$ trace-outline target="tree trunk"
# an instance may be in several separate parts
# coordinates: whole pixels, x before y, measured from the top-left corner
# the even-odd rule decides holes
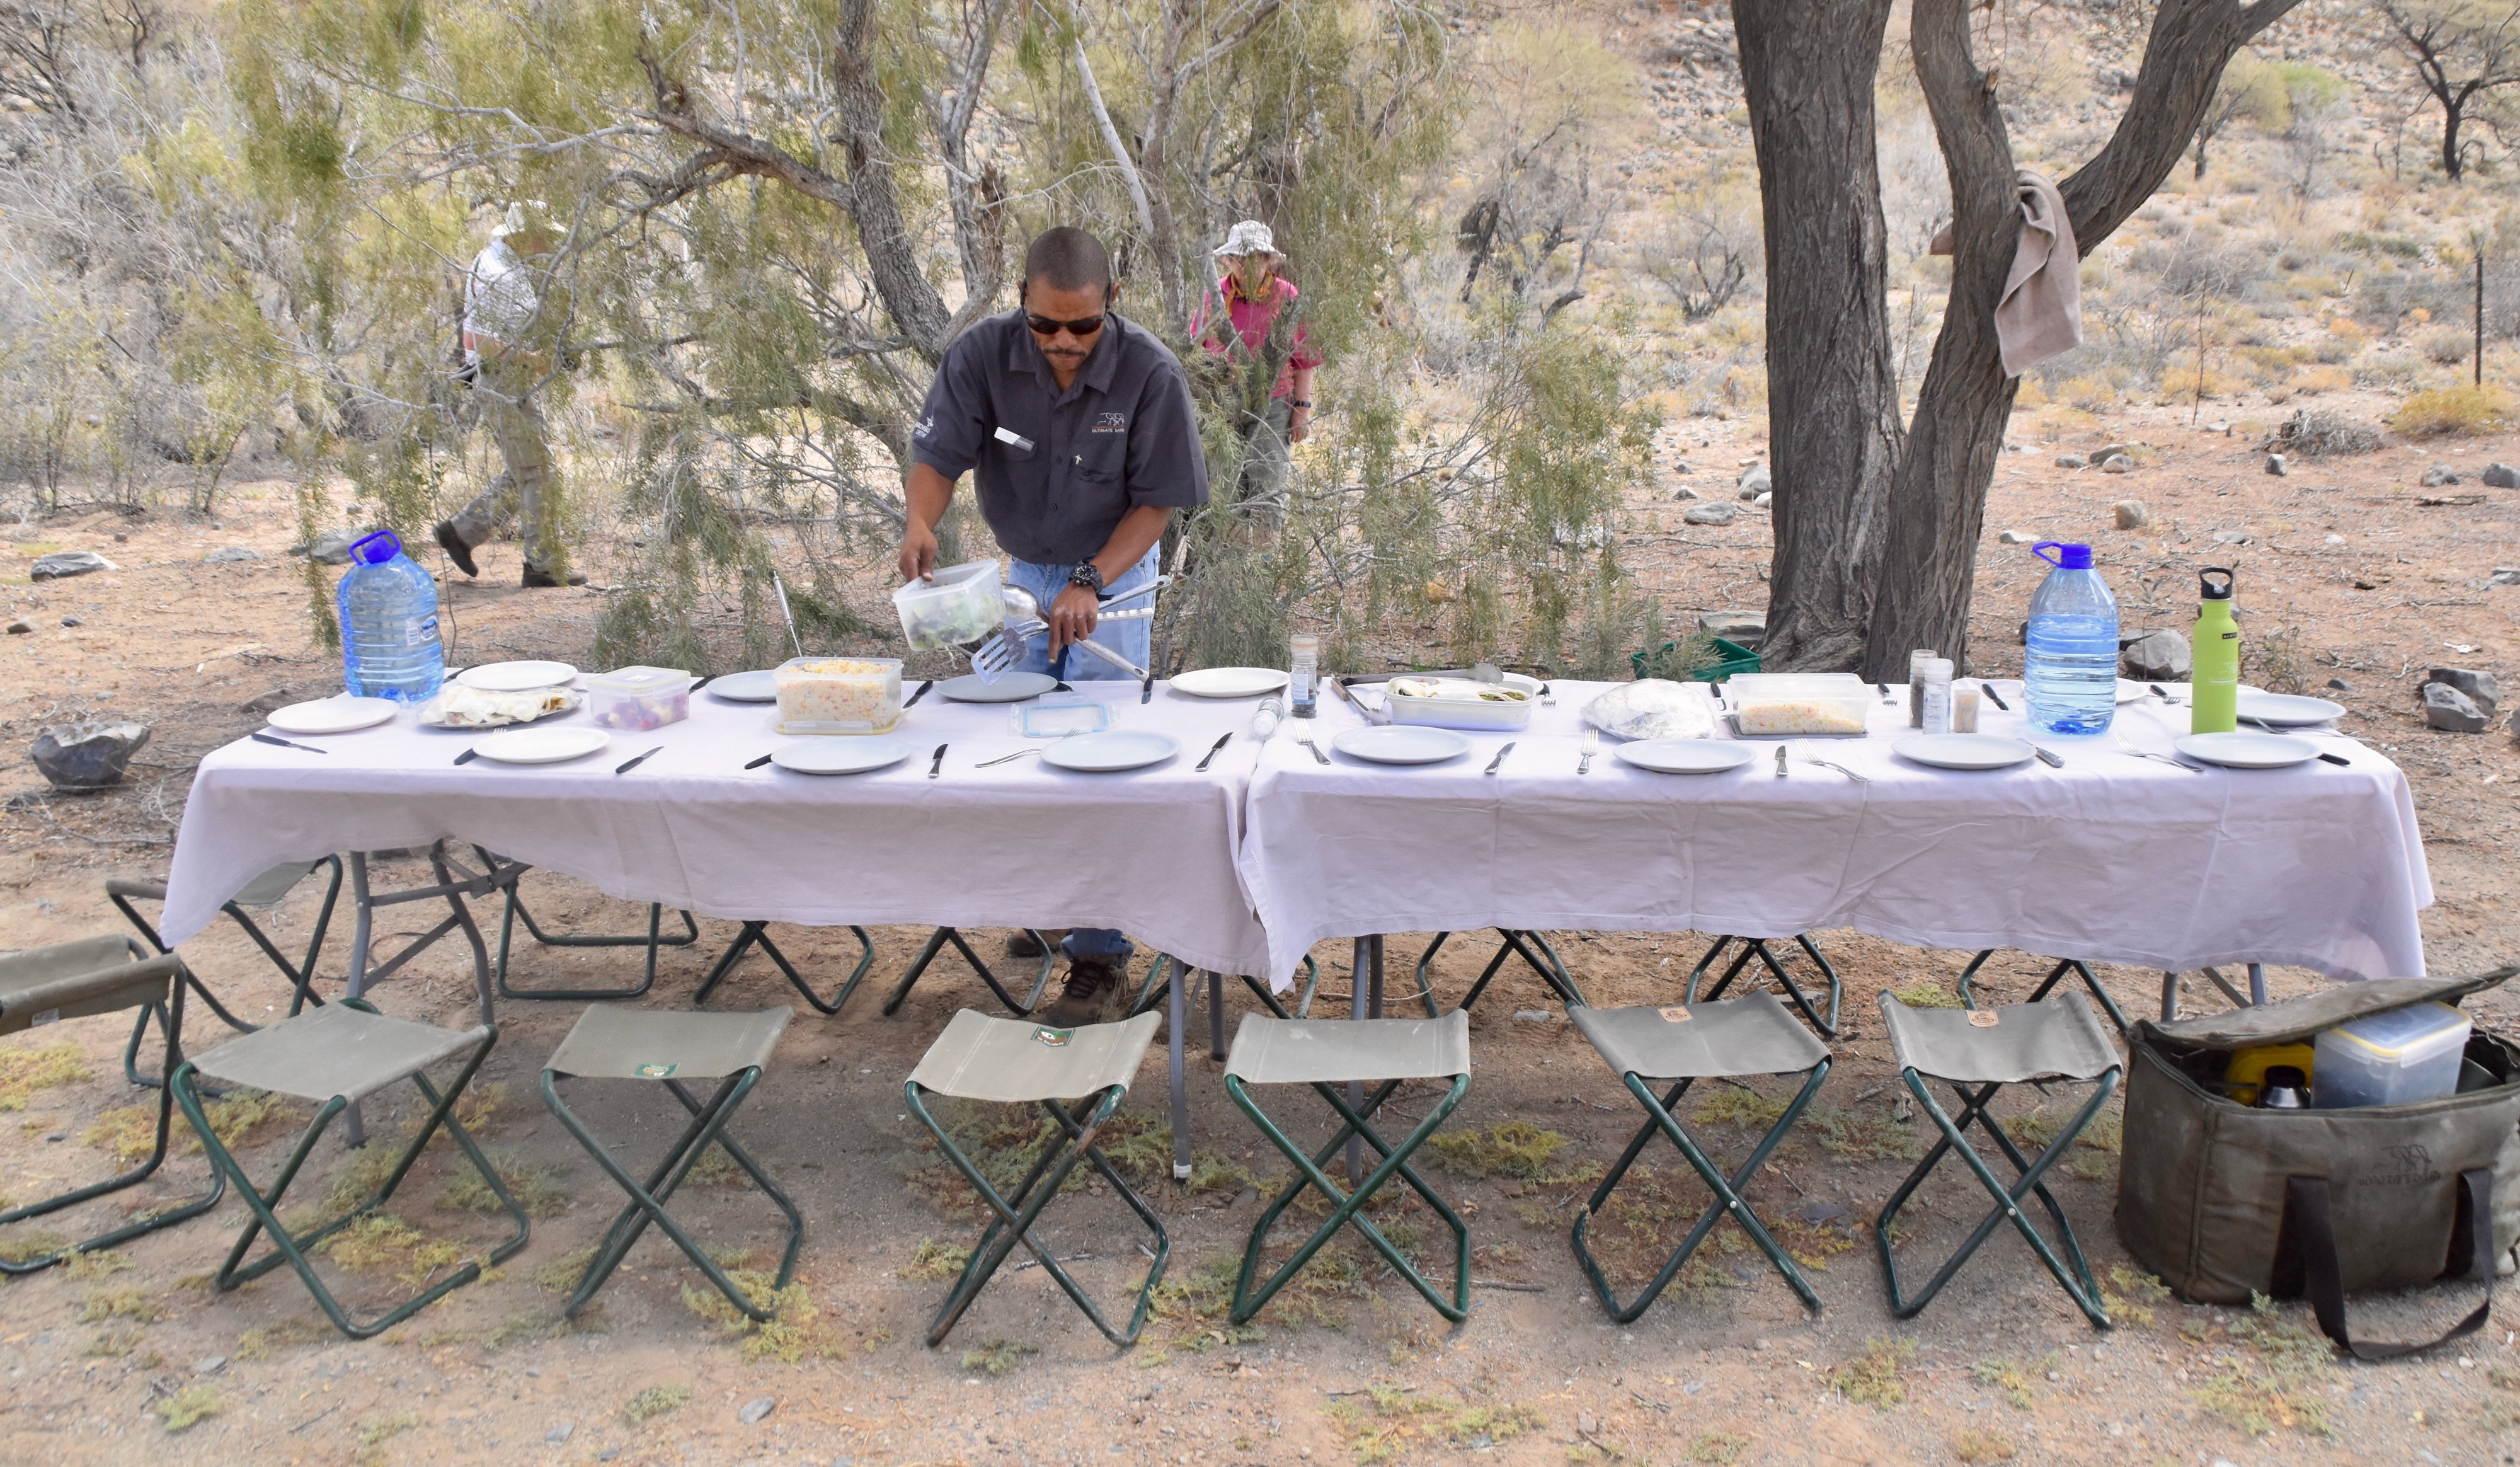
[[[2459,134],[2463,118],[2458,106],[2445,98],[2443,102],[2445,113],[2442,146],[2442,161],[2447,179],[2454,183],[2461,179],[2461,153]]]
[[[1873,87],[1891,0],[1734,0],[1733,11],[1749,115],[1761,177],[1766,257],[1771,281],[1766,315],[1775,548],[1763,662],[1771,667],[1836,670],[1854,667],[1863,653],[1882,539],[1883,514],[1903,434],[1886,297],[1886,231],[1880,205]]]

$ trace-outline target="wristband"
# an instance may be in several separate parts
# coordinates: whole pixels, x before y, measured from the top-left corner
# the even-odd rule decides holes
[[[1313,402],[1307,399],[1290,399],[1290,407],[1309,410],[1314,406]]]

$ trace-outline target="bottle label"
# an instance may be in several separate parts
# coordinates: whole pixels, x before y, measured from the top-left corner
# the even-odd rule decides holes
[[[411,619],[407,628],[406,645],[415,648],[427,646],[438,640],[438,619],[433,614],[425,618]]]

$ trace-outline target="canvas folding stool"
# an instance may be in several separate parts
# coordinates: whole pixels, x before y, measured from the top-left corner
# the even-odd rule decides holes
[[[307,1254],[316,1244],[385,1205],[441,1126],[512,1217],[516,1231],[485,1260],[494,1266],[526,1246],[530,1219],[453,1113],[454,1103],[497,1042],[497,1030],[488,1024],[460,1031],[380,1015],[363,999],[347,998],[244,1035],[178,1066],[167,1083],[216,1168],[233,1181],[253,1215],[212,1279],[216,1290],[228,1292],[286,1262],[295,1271],[335,1326],[353,1339],[372,1338],[479,1276],[485,1261],[472,1258],[432,1286],[368,1321],[352,1319],[314,1269]],[[412,1083],[431,1109],[387,1175],[369,1199],[304,1233],[292,1233],[277,1215],[282,1198],[334,1120],[356,1102],[403,1079]],[[281,1168],[268,1192],[259,1191],[213,1129],[203,1111],[199,1082],[204,1078],[316,1101],[320,1110]],[[458,1073],[442,1093],[428,1080],[428,1067],[460,1058]],[[244,1261],[258,1235],[268,1234],[274,1249],[251,1263]]]
[[[1910,1008],[1888,993],[1881,994],[1880,1008],[1903,1079],[1943,1135],[1884,1205],[1874,1226],[1895,1318],[1917,1315],[2002,1222],[2008,1220],[2094,1326],[2111,1324],[2074,1231],[2043,1178],[2096,1117],[2123,1076],[2123,1063],[2083,995],[2069,991],[2044,1001],[1983,1010]],[[1913,1299],[1905,1296],[1889,1238],[1894,1218],[1938,1164],[1949,1154],[1958,1154],[1997,1204]],[[2094,1083],[2093,1095],[2034,1160],[2024,1155],[1987,1109],[2004,1084],[2052,1081]],[[1974,1123],[1996,1142],[2019,1177],[2007,1188],[1962,1133]],[[2048,1213],[2061,1239],[2062,1259],[2021,1208],[2033,1193]],[[1949,1085],[1962,1106],[1957,1121],[1935,1101],[1924,1082],[1929,1076]]]
[[[163,1016],[166,1066],[180,1063],[186,988],[192,986],[180,960],[169,954],[149,955],[127,938],[106,935],[0,956],[0,1036],[68,1019],[141,1009],[143,1025],[153,1011]],[[29,1274],[79,1253],[112,1248],[132,1238],[187,1219],[214,1208],[223,1194],[225,1177],[214,1169],[208,1193],[43,1255],[14,1261],[0,1259],[0,1274]],[[146,1161],[119,1175],[0,1212],[0,1225],[46,1215],[135,1185],[152,1176],[164,1162],[168,1147],[172,1100],[161,1087],[153,1149]]]
[[[666,1211],[665,1205],[711,1144],[721,1147],[786,1216],[788,1235],[773,1293],[788,1284],[801,1244],[802,1224],[797,1208],[724,1128],[756,1084],[793,1011],[785,1006],[756,1012],[709,1014],[598,1007],[586,1011],[547,1063],[539,1080],[546,1105],[581,1146],[631,1199],[608,1228],[563,1310],[573,1318],[620,1263],[651,1221],[663,1231],[732,1306],[753,1320],[767,1321],[776,1311],[751,1300]],[[642,1184],[560,1099],[557,1081],[565,1077],[659,1081],[692,1118],[688,1125]],[[698,1078],[720,1081],[707,1102],[697,1100],[683,1082]]]
[[[293,1015],[310,1002],[319,1006],[324,1000],[310,989],[344,878],[340,856],[329,855],[315,861],[283,863],[262,872],[222,905],[222,911],[237,923],[292,986],[288,1015]],[[292,961],[255,921],[251,911],[271,912],[316,868],[331,866],[329,884],[301,960]],[[166,889],[163,883],[111,878],[107,883],[107,896],[158,953],[170,952],[155,926],[132,905],[136,901],[163,902]],[[166,1016],[162,1006],[138,1015],[124,1056],[125,1075],[133,1083],[152,1087],[162,1084],[162,1076],[149,1077],[139,1074],[135,1061],[148,1025],[153,1016],[162,1025]],[[232,1030],[248,1033],[260,1027],[232,1014],[190,968],[185,969],[185,984]]]
[[[498,995],[509,998],[576,1001],[641,997],[652,988],[660,948],[692,946],[699,937],[698,926],[689,910],[678,911],[685,932],[669,937],[661,933],[661,903],[652,903],[646,935],[545,933],[526,904],[520,881],[530,868],[521,863],[503,860],[477,845],[475,854],[493,874],[505,897],[497,958],[492,968]],[[644,946],[647,958],[642,980],[636,986],[607,988],[518,987],[509,983],[514,928],[520,917],[529,937],[540,945],[566,948]]]
[[[1744,945],[1705,996],[1708,1001],[1719,999],[1753,960],[1758,960],[1782,988],[1793,1005],[1822,1037],[1836,1036],[1842,993],[1842,979],[1807,934],[1797,934],[1792,940],[1826,979],[1826,1012],[1824,1017],[1770,946],[1768,939],[1720,936],[1692,969],[1685,995],[1688,1005],[1699,1002],[1698,987],[1709,968],[1736,941]]]
[[[1226,1065],[1225,1083],[1230,1098],[1296,1168],[1300,1177],[1269,1204],[1253,1227],[1238,1275],[1230,1316],[1237,1325],[1248,1321],[1344,1227],[1352,1225],[1444,1318],[1459,1323],[1469,1311],[1470,1243],[1462,1218],[1409,1166],[1409,1159],[1456,1110],[1470,1082],[1467,1015],[1458,1008],[1439,1019],[1292,1020],[1246,1013],[1238,1028]],[[1454,1234],[1456,1277],[1451,1299],[1440,1293],[1363,1213],[1372,1199],[1395,1176],[1403,1181],[1442,1218]],[[1326,1144],[1308,1156],[1251,1098],[1249,1085],[1307,1083],[1339,1118],[1342,1124]],[[1262,1284],[1252,1285],[1270,1233],[1277,1220],[1307,1188],[1318,1189],[1332,1208],[1328,1219]],[[1370,1121],[1402,1083],[1418,1078],[1451,1080],[1450,1089],[1397,1146],[1375,1131]],[[1362,1138],[1382,1160],[1351,1192],[1342,1192],[1323,1169],[1354,1136]],[[1352,1103],[1338,1086],[1371,1080],[1382,1082],[1361,1105]]]
[[[1831,1064],[1829,1050],[1771,993],[1757,992],[1738,999],[1663,1007],[1570,1008],[1570,1019],[1645,1111],[1648,1118],[1576,1216],[1570,1240],[1577,1259],[1611,1318],[1624,1325],[1642,1315],[1687,1263],[1719,1219],[1731,1215],[1812,1312],[1822,1308],[1820,1300],[1789,1255],[1775,1241],[1740,1192],[1789,1131],[1825,1078]],[[1666,1137],[1713,1193],[1713,1200],[1640,1297],[1623,1307],[1588,1245],[1587,1229],[1656,1133]],[[1807,1076],[1799,1091],[1740,1167],[1726,1177],[1672,1112],[1696,1079],[1790,1074]],[[1658,1100],[1648,1081],[1677,1081]]]
[[[944,925],[931,934],[881,1009],[883,1017],[895,1016],[914,986],[946,945],[950,944],[1006,1009],[1019,1018],[1030,1015],[1038,1005],[1054,972],[1058,946],[1036,930],[1024,929],[1043,950],[1032,986],[1026,998],[1018,1001],[957,928]]]
[[[2128,1031],[2130,1023],[2085,959],[2067,958],[2057,961],[2026,1002],[2042,1002],[2069,974],[2077,976],[2122,1035]],[[1983,967],[2000,949],[1990,948],[1975,954],[1957,980],[1956,988],[1965,1007],[1975,1009],[1980,1007],[1971,983]]]
[[[695,991],[694,1006],[703,1005],[750,947],[757,945],[775,964],[788,983],[817,1012],[831,1017],[839,1013],[873,964],[876,948],[864,928],[852,925],[848,929],[861,943],[861,954],[851,973],[828,1002],[815,992],[805,979],[767,935],[767,921],[744,921],[735,940],[716,962]]]
[[[908,1107],[993,1214],[962,1272],[931,1323],[925,1343],[939,1345],[1019,1243],[1109,1341],[1126,1348],[1139,1338],[1168,1260],[1169,1237],[1160,1220],[1105,1158],[1095,1139],[1118,1107],[1152,1042],[1159,1019],[1151,1011],[1121,1023],[1059,1029],[961,1010],[931,1046],[904,1085]],[[1039,1217],[1079,1164],[1090,1164],[1154,1236],[1150,1263],[1125,1329],[1115,1328],[1050,1250],[1031,1236]],[[1035,1105],[1055,1123],[1025,1177],[1009,1195],[998,1191],[926,1106],[931,1095],[998,1104]]]

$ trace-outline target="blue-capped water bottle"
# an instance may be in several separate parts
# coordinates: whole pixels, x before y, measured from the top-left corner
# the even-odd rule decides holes
[[[2119,621],[2116,604],[2102,576],[2092,567],[2092,548],[2081,543],[2042,542],[2033,546],[2033,553],[2053,567],[2031,599],[2024,676],[2027,718],[2033,730],[2061,735],[2088,735],[2105,732],[2112,724],[2115,703]]]
[[[352,567],[338,585],[338,604],[345,685],[348,694],[418,703],[433,697],[443,681],[443,650],[439,631],[437,589],[430,574],[402,553],[400,540],[388,530],[378,530],[351,545]]]

